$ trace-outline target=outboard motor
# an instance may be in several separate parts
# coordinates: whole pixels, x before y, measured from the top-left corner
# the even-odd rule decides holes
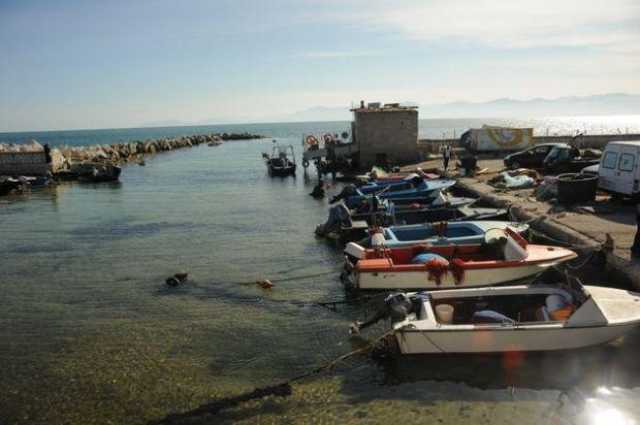
[[[399,293],[388,296],[385,300],[385,303],[388,308],[390,317],[393,323],[404,321],[408,315],[413,311],[413,304],[410,298],[406,294],[402,293]]]
[[[351,324],[350,329],[350,334],[358,334],[360,330],[368,327],[384,319],[390,318],[393,324],[405,320],[408,315],[414,311],[414,301],[404,293],[395,293],[397,294],[392,294],[385,298],[383,308],[376,313],[372,318],[364,322],[357,321]]]
[[[329,216],[327,220],[324,224],[318,225],[316,229],[316,233],[320,236],[324,236],[340,226],[351,227],[352,223],[351,214],[349,210],[343,202],[340,203],[330,208],[329,212]]]
[[[340,200],[349,198],[349,197],[357,195],[357,189],[355,185],[351,184],[345,186],[341,192],[337,195],[331,198],[330,203],[334,203]]]

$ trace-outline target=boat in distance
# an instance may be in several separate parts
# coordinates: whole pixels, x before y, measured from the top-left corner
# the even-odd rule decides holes
[[[282,177],[291,175],[295,175],[297,166],[296,164],[294,151],[292,145],[280,145],[276,144],[274,139],[271,156],[263,152],[263,157],[266,163],[268,171],[271,176],[277,176]]]

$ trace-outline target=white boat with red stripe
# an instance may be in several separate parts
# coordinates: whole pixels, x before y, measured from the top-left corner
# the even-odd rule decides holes
[[[480,287],[517,282],[534,278],[549,268],[578,257],[574,251],[560,247],[531,244],[516,232],[507,227],[504,231],[496,229],[487,234],[486,243],[475,245],[449,245],[443,246],[421,245],[391,249],[381,246],[370,249],[365,249],[354,243],[349,243],[345,250],[345,271],[344,276],[348,284],[356,288],[377,290],[388,289],[438,289]],[[420,262],[420,255],[429,254],[425,261]]]

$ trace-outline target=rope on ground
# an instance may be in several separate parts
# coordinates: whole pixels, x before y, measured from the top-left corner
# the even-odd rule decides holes
[[[594,257],[600,251],[596,250],[594,250],[589,253],[589,255],[585,258],[586,259],[577,265],[572,264],[569,262],[565,263],[565,265],[568,269],[573,270],[578,270],[582,268],[588,264]]]
[[[257,388],[252,391],[243,393],[232,397],[228,397],[210,402],[202,405],[192,410],[186,412],[168,415],[164,418],[158,421],[151,422],[150,425],[176,424],[178,421],[206,415],[216,415],[222,410],[234,407],[244,402],[269,396],[287,397],[292,394],[291,384],[297,381],[316,375],[334,368],[340,363],[354,356],[365,352],[373,348],[380,342],[393,333],[395,329],[391,329],[379,337],[360,348],[345,354],[308,372],[301,374],[275,385]]]
[[[385,292],[386,293],[382,293],[364,296],[359,296],[354,299],[344,299],[332,301],[324,301],[314,302],[316,305],[327,308],[333,311],[336,311],[336,305],[343,305],[347,304],[351,305],[365,303],[375,299],[384,299],[389,295]]]
[[[325,272],[311,274],[301,275],[297,276],[287,277],[279,279],[274,279],[270,281],[275,283],[291,281],[302,280],[317,277],[327,276],[332,274],[337,273],[337,270],[333,270]],[[245,285],[256,284],[256,279],[249,281],[226,281],[226,283],[234,284],[239,285]]]
[[[586,244],[582,245],[578,244],[574,244],[554,238],[545,233],[530,228],[529,231],[534,235],[548,240],[552,242],[557,245],[578,250],[586,250],[596,252],[602,251],[602,244],[594,241],[594,244]]]

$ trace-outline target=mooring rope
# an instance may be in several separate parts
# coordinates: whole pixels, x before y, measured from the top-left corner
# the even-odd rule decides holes
[[[236,406],[244,402],[271,396],[286,397],[292,394],[291,384],[304,379],[332,369],[342,362],[354,356],[365,352],[373,348],[380,342],[393,333],[395,329],[391,329],[382,335],[374,340],[369,342],[362,347],[340,356],[335,359],[320,366],[308,372],[298,375],[278,384],[262,387],[231,397],[227,397],[204,404],[192,410],[182,413],[170,414],[158,421],[152,421],[148,425],[156,425],[173,424],[180,423],[177,421],[208,415],[216,415],[222,410]]]
[[[288,277],[277,279],[271,279],[271,282],[276,283],[293,281],[325,276],[339,272],[336,270],[332,270],[330,271],[303,275]],[[255,283],[261,279],[256,279],[249,281],[225,281],[225,283],[233,284],[238,285],[244,285],[257,284]]]
[[[536,236],[550,241],[557,245],[578,250],[583,250],[595,252],[598,252],[602,250],[602,243],[596,241],[592,244],[573,244],[569,242],[560,240],[547,235],[548,234],[529,228],[530,232]]]

